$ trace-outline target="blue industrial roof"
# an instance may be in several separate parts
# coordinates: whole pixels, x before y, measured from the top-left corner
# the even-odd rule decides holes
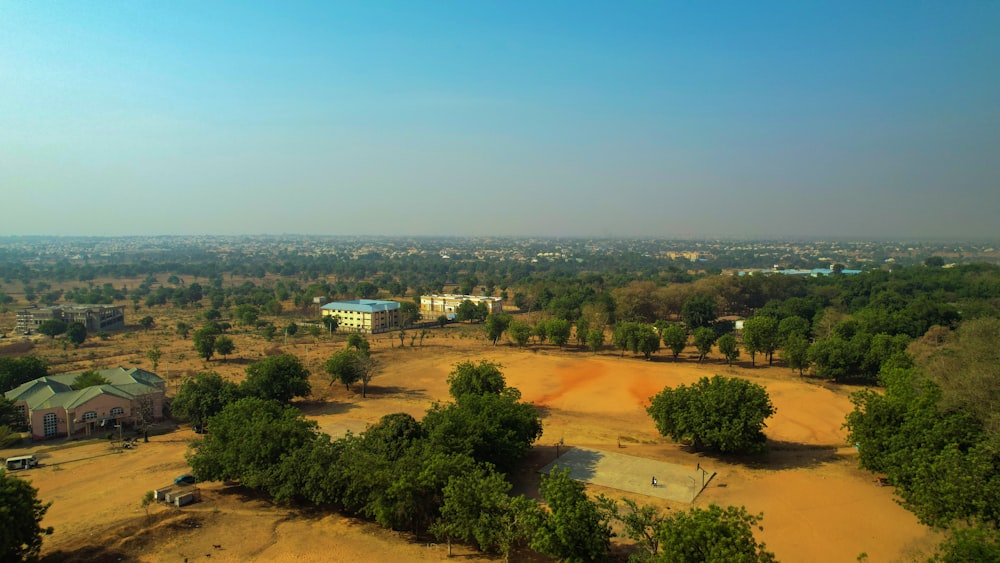
[[[336,310],[371,313],[399,309],[400,305],[395,301],[374,300],[360,299],[359,300],[339,301],[331,302],[320,307],[325,310]]]

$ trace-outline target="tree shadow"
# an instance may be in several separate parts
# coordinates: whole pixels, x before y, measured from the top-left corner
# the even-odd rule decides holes
[[[303,401],[295,404],[305,416],[317,416],[342,414],[360,407],[352,403],[342,402],[320,401]]]
[[[399,398],[419,400],[425,400],[429,399],[425,389],[416,389],[399,386],[385,386],[368,384],[366,391],[366,395],[374,395]],[[360,385],[355,385],[352,389],[360,396]]]
[[[728,463],[742,465],[749,468],[778,470],[815,468],[831,462],[837,461],[841,457],[837,450],[843,445],[804,444],[804,443],[768,439],[767,450],[758,454],[726,454],[705,450],[698,450],[689,445],[681,446],[683,450],[693,454]]]
[[[45,554],[37,560],[41,563],[114,563],[140,561],[137,557],[132,557],[121,551],[102,546],[86,546],[69,551],[64,551],[60,550],[50,553]]]
[[[569,469],[571,477],[576,480],[591,481],[596,474],[597,463],[605,456],[602,452],[594,450],[563,446],[557,448],[559,456],[538,471],[544,473],[559,467],[560,470]]]

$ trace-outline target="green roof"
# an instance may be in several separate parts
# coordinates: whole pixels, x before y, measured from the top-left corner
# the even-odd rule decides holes
[[[73,409],[100,395],[107,394],[130,400],[138,396],[163,391],[164,380],[153,373],[137,368],[128,369],[120,367],[111,369],[96,371],[110,383],[73,390],[71,384],[82,372],[45,376],[23,384],[4,395],[13,402],[24,401],[30,410],[38,410],[58,407]]]

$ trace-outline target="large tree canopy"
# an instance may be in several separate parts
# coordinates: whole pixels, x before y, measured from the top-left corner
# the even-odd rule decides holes
[[[848,438],[858,447],[860,464],[873,471],[884,473],[907,507],[926,523],[945,527],[957,521],[976,519],[995,526],[1000,520],[1000,456],[997,452],[998,435],[996,408],[989,403],[999,395],[996,375],[1000,366],[996,348],[998,321],[983,319],[964,323],[955,334],[946,336],[943,343],[936,343],[934,335],[914,347],[917,367],[901,362],[888,362],[878,376],[885,386],[884,394],[866,390],[853,395],[855,409],[847,417]]]
[[[363,354],[356,350],[346,349],[335,352],[324,364],[324,369],[331,378],[331,384],[335,381],[345,385],[346,389],[350,390],[350,385],[360,380],[362,373],[362,369],[361,361]]]
[[[505,377],[499,368],[503,367],[498,363],[482,360],[478,364],[468,361],[458,363],[449,375],[447,380],[451,396],[456,399],[464,394],[500,394],[506,386]]]
[[[265,399],[273,399],[283,403],[288,403],[295,397],[304,397],[310,395],[311,389],[308,379],[309,373],[296,356],[289,354],[283,354],[270,357],[250,365],[247,369],[248,376],[241,386],[241,391],[246,395],[250,395]]]
[[[40,523],[50,505],[44,504],[37,498],[37,491],[26,481],[10,475],[5,472],[0,472],[0,562],[36,561],[41,548],[43,535],[52,534],[52,528],[41,528]]]
[[[48,366],[45,360],[33,355],[29,355],[19,358],[0,357],[0,393],[4,393],[15,388],[24,383],[48,374]]]
[[[203,480],[238,480],[246,486],[271,491],[282,484],[277,477],[283,459],[312,441],[316,435],[316,423],[305,419],[297,409],[279,403],[273,400],[264,400],[257,397],[245,397],[224,407],[220,412],[209,419],[210,433],[194,446],[195,452],[188,460],[196,476]]]
[[[666,387],[658,394],[650,398],[651,404],[646,410],[654,420],[660,433],[677,441],[690,440],[695,448],[705,447],[724,453],[762,451],[766,444],[766,437],[763,433],[764,420],[773,415],[775,410],[765,389],[761,386],[742,379],[725,377],[717,375],[711,379],[704,377],[690,386],[682,385],[674,389]]]
[[[773,553],[766,551],[764,544],[758,544],[753,533],[763,516],[749,514],[744,508],[728,507],[724,509],[712,503],[707,509],[693,508],[686,512],[673,511],[658,529],[657,535],[662,551],[654,560],[673,563],[772,563],[776,560]]]
[[[187,420],[198,426],[204,426],[208,419],[218,413],[226,406],[239,398],[239,389],[237,385],[214,372],[202,372],[187,380],[182,384],[170,406],[172,415],[182,420]]]
[[[583,483],[569,478],[569,471],[557,467],[547,474],[542,475],[539,493],[549,508],[549,512],[539,512],[531,545],[533,549],[564,561],[600,561],[606,559],[610,548],[611,527],[608,522],[608,516],[600,510],[597,504],[588,498]]]
[[[514,388],[506,388],[501,394],[481,394],[469,393],[458,397],[454,403],[434,405],[424,418],[423,423],[430,441],[435,448],[445,451],[466,454],[479,461],[491,463],[503,472],[510,471],[527,452],[531,444],[541,436],[542,428],[538,414],[533,405],[519,402],[520,394]]]

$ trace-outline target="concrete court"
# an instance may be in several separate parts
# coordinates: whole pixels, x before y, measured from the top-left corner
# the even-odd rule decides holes
[[[715,474],[703,468],[699,471],[695,466],[689,467],[617,453],[575,447],[569,449],[556,460],[542,468],[539,472],[548,473],[554,466],[570,470],[570,477],[576,480],[648,496],[657,497],[679,502],[691,503]],[[657,478],[658,483],[655,488],[651,484],[653,475]]]

